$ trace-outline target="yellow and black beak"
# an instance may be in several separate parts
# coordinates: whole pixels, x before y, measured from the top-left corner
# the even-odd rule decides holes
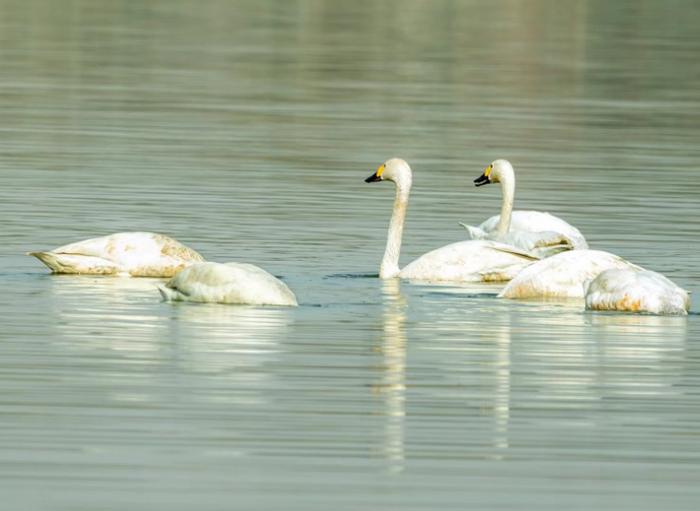
[[[490,177],[489,177],[494,166],[490,165],[484,170],[484,171],[481,176],[480,176],[474,180],[475,186],[478,187],[491,183]]]
[[[365,182],[368,183],[380,181],[382,180],[382,173],[383,173],[385,169],[385,165],[383,164],[376,170],[377,171],[365,179]]]

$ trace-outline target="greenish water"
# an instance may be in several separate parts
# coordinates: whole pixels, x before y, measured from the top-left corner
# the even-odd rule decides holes
[[[700,191],[700,64],[700,8],[696,2],[323,1],[97,2],[0,0],[0,460],[0,496],[7,509],[38,510],[123,509],[697,509],[700,504],[700,227],[697,222]],[[378,273],[393,196],[391,185],[367,185],[362,181],[386,158],[397,155],[411,162],[415,177],[401,261],[465,237],[457,221],[479,222],[498,211],[501,193],[495,188],[475,189],[471,182],[497,156],[511,159],[518,174],[516,208],[548,210],[578,226],[591,244],[663,273],[695,294],[692,312],[687,318],[584,313],[578,305],[496,300],[497,287],[421,286],[362,277]],[[161,303],[153,280],[52,276],[25,252],[120,230],[150,230],[172,235],[212,260],[253,262],[283,277],[296,293],[302,306],[293,310]]]

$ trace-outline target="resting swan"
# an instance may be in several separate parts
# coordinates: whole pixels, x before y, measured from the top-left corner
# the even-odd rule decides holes
[[[634,312],[646,312],[658,314],[673,314],[686,315],[690,307],[690,294],[662,275],[652,271],[637,271],[621,269],[610,269],[601,273],[594,279],[587,283],[585,295],[586,310],[608,310]]]
[[[200,254],[166,235],[147,232],[122,232],[106,236],[86,240],[66,245],[44,252],[32,252],[28,254],[36,257],[55,273],[101,275],[127,275],[137,277],[170,277],[190,264],[204,260]]]
[[[158,288],[165,301],[178,301],[207,302],[231,304],[296,306],[297,302],[295,295],[284,283],[266,271],[251,264],[230,262],[225,264],[212,262],[202,262],[191,265],[178,273],[164,285]]]
[[[584,249],[560,253],[537,262],[524,269],[508,283],[498,296],[506,298],[584,298],[584,282],[594,279],[602,272],[610,269],[639,271],[643,269],[613,254],[604,251]]]
[[[462,224],[467,230],[472,239],[493,239],[519,247],[545,257],[570,249],[585,249],[589,246],[580,231],[563,220],[548,213],[522,210],[512,212],[515,189],[515,174],[512,166],[507,160],[499,159],[492,162],[474,182],[477,187],[492,183],[501,183],[503,197],[500,215],[491,217],[477,227]]]
[[[457,242],[432,251],[425,254],[401,270],[398,265],[404,224],[412,180],[412,174],[409,166],[403,159],[393,158],[380,165],[376,172],[367,178],[365,182],[390,181],[395,183],[396,193],[393,212],[390,222],[386,249],[381,263],[379,276],[383,279],[396,277],[428,281],[455,281],[459,282],[500,281],[508,280],[523,268],[539,258],[517,248],[493,241],[482,240]]]

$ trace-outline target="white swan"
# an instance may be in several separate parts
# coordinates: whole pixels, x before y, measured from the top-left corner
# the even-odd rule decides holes
[[[498,296],[506,298],[583,298],[585,282],[594,279],[602,272],[609,269],[626,269],[640,272],[642,268],[627,261],[618,256],[603,251],[584,249],[560,253],[537,262],[524,269],[510,281]]]
[[[601,273],[594,279],[587,283],[585,297],[586,309],[593,310],[607,310],[637,312],[646,312],[658,314],[675,314],[686,315],[690,307],[690,294],[662,275],[652,271],[637,271],[621,269],[610,269]]]
[[[178,273],[164,285],[158,287],[161,294],[166,301],[179,301],[208,302],[232,304],[297,306],[297,301],[295,295],[284,283],[266,271],[251,264],[230,262],[226,263],[203,262],[191,265]]]
[[[390,181],[395,183],[396,193],[393,212],[390,222],[386,249],[381,263],[379,276],[384,279],[396,277],[428,281],[450,281],[467,282],[508,280],[523,268],[539,258],[518,248],[492,241],[481,240],[457,242],[432,251],[425,254],[401,270],[398,265],[404,224],[412,180],[412,174],[409,165],[402,159],[394,158],[387,161],[378,168],[376,172],[366,179],[365,182]]]
[[[513,211],[513,205],[515,189],[515,174],[512,166],[507,160],[499,159],[492,162],[474,182],[477,187],[492,183],[501,183],[503,196],[501,210],[501,214],[490,218],[477,227],[460,223],[468,231],[471,239],[492,239],[514,245],[542,256],[549,256],[562,251],[573,249],[585,249],[589,246],[580,231],[563,220],[549,213],[525,210]]]
[[[147,232],[122,232],[106,236],[86,240],[66,245],[44,252],[31,252],[27,254],[36,257],[55,273],[103,275],[128,275],[136,277],[170,277],[188,265],[205,259],[192,249],[165,235]]]

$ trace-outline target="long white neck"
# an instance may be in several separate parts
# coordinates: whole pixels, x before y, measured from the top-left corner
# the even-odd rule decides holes
[[[505,171],[499,178],[502,190],[502,203],[499,223],[497,227],[497,232],[500,234],[506,234],[509,230],[510,226],[514,200],[515,184],[515,177],[513,171]]]
[[[381,263],[379,276],[383,279],[397,277],[400,271],[399,264],[399,259],[402,240],[402,233],[407,211],[409,192],[410,194],[410,184],[403,184],[397,181],[396,186],[396,195],[394,203],[392,216],[390,221],[387,242],[385,252]]]

